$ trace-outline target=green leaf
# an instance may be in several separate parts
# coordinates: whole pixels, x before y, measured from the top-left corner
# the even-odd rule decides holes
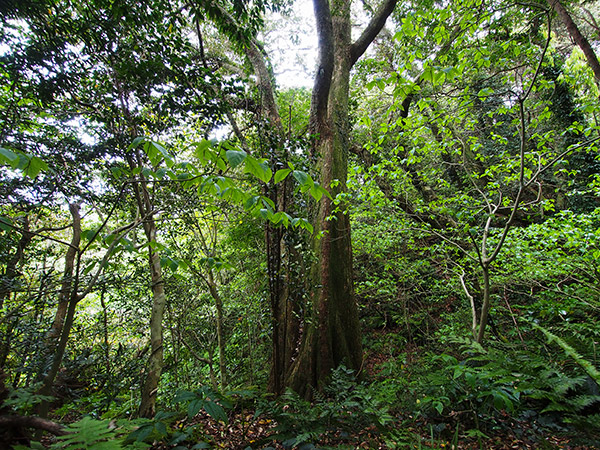
[[[261,208],[263,209],[260,209],[259,213],[262,219],[269,220],[273,215],[272,211],[266,208]]]
[[[198,396],[194,393],[189,391],[183,390],[181,390],[177,392],[175,397],[174,400],[176,403],[180,403],[192,400],[196,398]]]
[[[188,406],[187,413],[189,418],[191,418],[197,415],[200,410],[204,407],[204,400],[195,396],[195,398]]]
[[[136,137],[130,145],[129,144],[128,150],[131,150],[136,148],[145,141],[146,138],[144,137]]]
[[[207,152],[212,148],[213,144],[211,141],[205,139],[195,144],[194,143],[195,148],[194,153],[195,155],[201,163],[205,163],[207,158]]]
[[[30,160],[25,171],[26,175],[31,178],[35,178],[41,171],[47,171],[48,167],[46,163],[40,158],[36,156],[32,156]]]
[[[229,163],[232,168],[235,168],[241,164],[246,159],[248,155],[247,154],[244,150],[227,150],[226,153],[226,157]]]
[[[494,93],[493,89],[489,88],[484,88],[480,90],[477,95],[482,99],[484,99]]]
[[[265,161],[261,161],[251,156],[247,156],[245,162],[245,171],[255,176],[259,179],[265,183],[269,182],[272,176],[272,172],[268,165]]]
[[[120,178],[122,175],[122,170],[118,167],[111,167],[110,172],[111,170],[112,175],[116,178]]]
[[[315,181],[313,185],[310,189],[310,195],[318,201],[324,196],[328,197],[329,199],[333,199],[330,193],[316,182]]]
[[[222,406],[217,403],[210,401],[206,401],[204,405],[205,410],[213,419],[227,423],[228,420],[225,411]]]
[[[255,206],[260,198],[260,196],[250,196],[246,201],[245,200],[244,207],[247,211],[248,210]]]
[[[9,218],[1,216],[0,217],[0,230],[5,231],[6,231],[12,230],[13,227],[11,226],[12,222]]]
[[[108,450],[114,450],[121,449],[121,440],[117,438],[113,430],[108,429],[109,421],[94,420],[87,416],[65,428],[70,434],[56,437],[59,441],[56,447],[70,450],[81,449]]]
[[[295,179],[297,180],[300,185],[302,185],[306,184],[309,177],[307,173],[303,171],[295,170],[294,170],[292,174]]]
[[[19,158],[19,156],[15,153],[8,149],[0,147],[0,162],[8,163],[10,165],[14,168],[16,168],[16,164],[18,164]]]
[[[98,262],[99,261],[93,261],[87,265],[83,271],[83,275],[87,275],[91,272]]]
[[[307,219],[301,218],[295,218],[291,220],[291,223],[294,228],[295,227],[302,228],[306,230],[311,234],[315,231],[314,230],[313,226],[309,223]]]
[[[164,437],[168,435],[167,429],[165,424],[163,422],[159,421],[155,423],[155,429],[161,437]]]
[[[280,182],[287,177],[292,170],[290,169],[279,169],[275,174],[274,179],[274,183],[276,184]]]
[[[422,75],[422,77],[424,80],[429,82],[433,84],[434,82],[434,72],[432,68],[431,67],[427,67],[424,71]]]

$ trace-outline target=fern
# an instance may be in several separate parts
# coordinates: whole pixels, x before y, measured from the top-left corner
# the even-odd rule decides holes
[[[109,429],[107,421],[98,421],[87,416],[82,419],[66,427],[67,435],[57,437],[59,441],[52,446],[53,449],[76,450],[121,450],[121,440],[116,434],[114,430]]]
[[[600,372],[595,368],[593,364],[588,361],[582,356],[571,346],[565,341],[548,330],[532,322],[532,326],[542,332],[547,338],[549,343],[553,342],[563,349],[566,355],[570,357],[595,381],[600,384]]]

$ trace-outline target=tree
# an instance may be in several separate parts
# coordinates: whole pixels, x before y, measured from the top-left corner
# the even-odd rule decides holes
[[[396,0],[390,0],[383,3],[357,41],[351,42],[351,28],[350,1],[335,1],[330,4],[327,0],[313,1],[319,44],[319,57],[311,104],[310,131],[314,138],[312,157],[317,161],[320,183],[337,199],[337,203],[328,197],[323,197],[317,204],[313,222],[314,227],[313,248],[316,257],[310,273],[311,287],[311,314],[305,329],[299,354],[287,377],[287,384],[303,396],[308,397],[312,395],[311,388],[322,389],[332,370],[343,363],[359,373],[362,363],[362,346],[356,301],[354,297],[350,222],[343,199],[346,188],[348,164],[349,132],[348,108],[350,71],[383,27],[396,4]]]

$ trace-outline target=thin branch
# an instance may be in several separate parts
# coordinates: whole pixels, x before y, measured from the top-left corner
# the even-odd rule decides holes
[[[471,306],[472,314],[472,332],[474,337],[476,337],[477,329],[477,313],[473,295],[471,295],[466,285],[464,278],[466,274],[465,274],[464,269],[462,273],[459,277],[463,290],[469,300]]]
[[[545,45],[540,58],[535,72],[530,85],[526,92],[520,99],[521,101],[525,101],[529,96],[533,88],[541,70],[544,60],[546,54],[550,44],[552,38],[551,27],[551,18],[549,14],[547,14],[548,19],[547,24],[548,24],[547,33],[547,37]]]
[[[98,269],[88,284],[85,290],[77,296],[78,300],[79,301],[86,297],[93,288],[111,256],[114,249],[119,242],[124,237],[133,229],[143,222],[145,219],[138,218],[137,220],[127,225],[122,227],[116,231],[121,231],[121,234],[114,239],[107,250],[102,260]]]
[[[506,222],[499,240],[496,245],[492,253],[487,260],[487,264],[493,262],[498,255],[504,243],[521,204],[521,199],[525,188],[531,184],[531,180],[526,184],[524,178],[526,143],[526,120],[524,107],[524,103],[531,93],[533,88],[540,73],[544,58],[552,37],[551,32],[551,18],[548,13],[547,18],[548,29],[547,30],[548,36],[537,67],[529,87],[523,96],[518,99],[519,105],[520,127],[519,131],[520,141],[520,160],[519,183],[519,189],[515,198],[510,216]]]
[[[45,235],[38,231],[32,231],[23,229],[25,228],[20,227],[8,222],[2,221],[3,225],[7,226],[18,232],[22,234],[26,233],[52,241],[58,243],[67,247],[72,247],[71,243],[55,238],[51,236]],[[59,229],[64,229],[68,228],[72,226],[71,222],[67,227],[62,227]],[[46,231],[48,229],[43,229]]]
[[[459,244],[451,239],[446,237],[440,233],[432,229],[428,230],[429,229],[415,228],[409,228],[406,230],[417,231],[433,234],[446,242],[456,247],[467,257],[473,261],[477,262],[477,259],[475,258],[466,250]]]

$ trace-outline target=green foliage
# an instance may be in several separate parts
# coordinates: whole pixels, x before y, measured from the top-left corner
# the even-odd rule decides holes
[[[513,413],[520,401],[520,394],[515,385],[510,373],[501,365],[487,355],[480,346],[474,345],[470,348],[464,350],[472,355],[461,361],[447,353],[432,358],[433,363],[440,363],[439,371],[432,372],[425,382],[420,381],[416,382],[419,387],[425,387],[425,391],[416,398],[418,409],[425,413],[436,412],[440,415],[447,414],[452,411],[461,411],[472,414],[467,420],[479,417],[492,418],[503,410]]]
[[[179,391],[176,395],[174,401],[177,403],[187,403],[187,414],[189,418],[194,417],[200,410],[204,410],[214,419],[225,423],[228,421],[226,411],[226,409],[231,409],[232,405],[230,401],[220,394],[209,387],[204,386],[192,392],[188,391]]]
[[[483,432],[502,426],[501,417],[505,412],[515,417],[523,416],[536,417],[540,426],[562,426],[567,423],[588,423],[587,410],[600,402],[600,395],[587,388],[589,382],[587,377],[529,351],[512,346],[496,344],[485,350],[477,344],[469,341],[455,338],[452,342],[460,344],[462,358],[446,354],[433,356],[430,361],[436,369],[428,369],[429,374],[415,381],[412,386],[416,396],[416,409],[422,414],[445,421],[452,417],[460,418],[462,426],[470,422]]]
[[[342,365],[332,371],[331,381],[322,394],[315,392],[315,401],[311,403],[302,399],[292,391],[288,390],[275,405],[271,403],[263,404],[261,409],[268,413],[277,423],[275,438],[283,441],[283,445],[287,447],[293,447],[305,445],[309,449],[311,444],[328,433],[341,432],[343,436],[355,431],[363,429],[370,425],[384,427],[391,419],[387,412],[387,408],[381,401],[376,399],[374,393],[366,384],[357,382],[353,372]]]
[[[33,406],[37,405],[42,402],[50,401],[54,400],[54,397],[39,394],[38,392],[41,386],[41,383],[37,383],[29,386],[15,389],[10,389],[9,396],[1,405],[12,408],[16,411],[23,413],[31,412]]]
[[[155,441],[163,441],[171,435],[170,425],[175,415],[174,413],[164,412],[158,412],[153,419],[142,419],[137,422],[137,428],[127,435],[123,442],[125,444],[147,443],[151,443]]]
[[[80,420],[69,425],[65,429],[69,434],[57,437],[57,441],[52,447],[53,449],[76,450],[116,450],[121,449],[122,438],[119,437],[115,429],[111,429],[108,421],[96,420],[86,416]]]
[[[113,420],[135,415],[139,402],[139,376],[148,353],[149,288],[146,249],[159,255],[167,298],[161,402],[183,404],[189,419],[203,411],[224,425],[232,415],[233,403],[214,389],[193,387],[213,382],[217,366],[216,307],[204,282],[210,272],[222,297],[224,362],[232,385],[267,385],[273,319],[266,273],[265,220],[282,238],[281,283],[304,275],[313,255],[302,230],[314,231],[306,212],[330,193],[320,184],[308,130],[311,99],[310,89],[291,89],[277,95],[285,138],[261,117],[247,65],[230,51],[229,38],[238,51],[257,37],[265,12],[285,8],[284,2],[219,1],[188,4],[158,0],[145,2],[95,0],[64,2],[8,2],[0,12],[0,166],[7,169],[0,174],[0,266],[1,278],[0,365],[16,388],[3,404],[23,413],[46,399],[32,382],[46,374],[49,357],[44,337],[53,322],[70,231],[65,202],[82,202],[83,243],[93,254],[112,246],[113,258],[106,264],[97,285],[79,305],[56,391],[63,404],[54,414],[69,417],[82,412]],[[571,51],[558,32],[545,33],[539,8],[533,5],[485,4],[478,0],[418,1],[397,4],[391,31],[355,66],[347,141],[350,192],[334,200],[350,204],[356,288],[363,324],[382,338],[365,337],[365,346],[378,364],[371,386],[357,381],[349,370],[339,367],[311,405],[289,392],[278,402],[261,405],[277,420],[279,436],[286,444],[309,447],[322,436],[338,432],[345,435],[373,424],[384,429],[393,414],[414,413],[437,433],[440,429],[475,438],[506,425],[505,418],[530,419],[538,426],[597,428],[598,380],[600,237],[597,87],[579,50]],[[462,276],[478,313],[481,307],[481,258],[499,243],[514,200],[523,184],[527,184],[501,251],[491,266],[491,337],[485,348],[462,338],[471,322],[471,306],[460,282]],[[134,421],[129,446],[153,442],[204,448],[201,426],[183,426],[176,413],[162,411],[152,420]],[[85,418],[69,427],[72,434],[56,443],[56,448],[114,448],[130,428]],[[80,285],[92,279],[101,261],[83,254],[73,280]],[[304,320],[312,287],[308,281],[298,288],[298,317]],[[153,206],[144,213],[132,201],[140,184],[145,184]],[[414,443],[414,421],[408,420],[390,441]],[[150,215],[157,222],[157,236],[146,244],[144,225]],[[230,116],[243,136],[209,139],[227,132]],[[144,221],[126,236],[119,234],[122,226],[138,218]],[[283,190],[289,207],[280,211]],[[546,36],[553,39],[542,57]]]
[[[536,324],[531,324],[534,328],[542,332],[547,338],[549,342],[554,342],[564,350],[566,355],[573,359],[579,366],[585,370],[589,377],[597,383],[600,384],[600,372],[595,368],[593,364],[588,361],[578,353],[575,349],[562,339],[546,329]]]
[[[48,170],[48,166],[40,157],[32,155],[26,155],[18,152],[14,152],[8,149],[0,147],[0,164],[3,165],[9,166],[13,169],[22,171],[27,176],[34,179],[40,172]]]

